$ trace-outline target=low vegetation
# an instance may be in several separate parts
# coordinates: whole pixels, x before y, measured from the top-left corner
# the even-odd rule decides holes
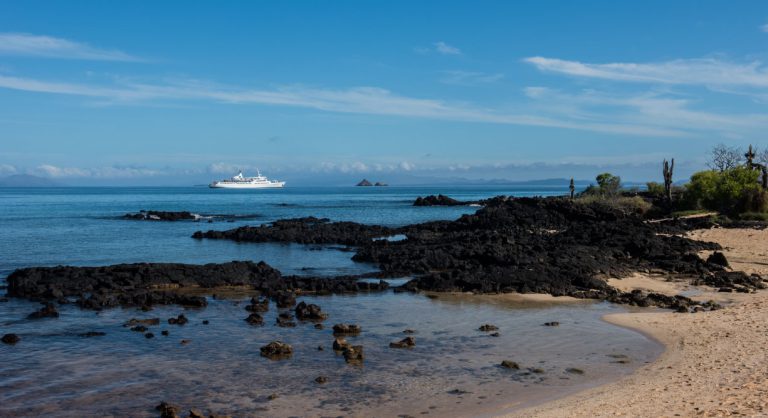
[[[576,201],[587,204],[598,202],[615,208],[627,213],[634,213],[648,217],[669,216],[678,216],[709,212],[716,212],[734,219],[768,221],[768,149],[759,152],[751,147],[745,152],[733,147],[718,144],[711,152],[708,165],[710,169],[694,173],[686,184],[679,186],[673,185],[672,178],[675,160],[663,164],[663,183],[647,182],[645,190],[629,189],[622,187],[621,178],[610,173],[599,174],[596,178],[596,184],[591,185],[574,197]]]

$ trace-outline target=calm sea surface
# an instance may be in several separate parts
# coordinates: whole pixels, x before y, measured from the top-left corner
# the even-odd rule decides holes
[[[417,295],[386,292],[380,294],[299,298],[322,306],[330,315],[325,331],[316,329],[309,322],[292,329],[275,327],[276,308],[266,314],[264,327],[252,327],[244,322],[246,294],[212,299],[206,309],[184,311],[191,322],[183,327],[167,325],[164,320],[183,311],[180,307],[159,307],[149,312],[117,308],[97,313],[62,305],[60,318],[32,321],[24,318],[39,305],[18,299],[0,304],[0,334],[17,333],[23,340],[15,346],[0,345],[0,416],[154,416],[153,406],[164,400],[191,408],[240,416],[396,416],[400,414],[435,416],[470,416],[559,396],[624,375],[658,354],[660,347],[642,335],[601,322],[600,317],[621,309],[603,302],[556,305],[523,303],[491,298]],[[226,229],[288,218],[310,216],[392,226],[442,219],[453,219],[477,209],[472,207],[412,207],[415,197],[440,193],[465,201],[503,194],[519,196],[566,194],[566,188],[465,187],[445,188],[291,188],[262,191],[236,191],[190,188],[102,188],[0,189],[0,279],[19,267],[53,265],[102,265],[142,261],[200,263],[262,259],[285,274],[338,275],[374,271],[376,266],[352,262],[350,253],[335,248],[289,244],[258,244],[192,239],[189,235],[200,229]],[[331,350],[331,325],[340,322],[360,323],[365,332],[349,341],[365,346],[365,365],[352,367]],[[185,210],[204,215],[238,215],[233,219],[213,217],[213,222],[152,222],[121,220],[121,215],[145,209],[174,211]],[[259,356],[259,347],[275,339],[291,343],[296,351],[290,360],[272,361]],[[149,340],[121,325],[133,318],[162,318],[161,326],[150,327],[156,337]],[[388,343],[402,338],[404,328],[416,329],[417,347],[407,350],[389,349]],[[501,336],[493,338],[476,330],[484,322],[500,326]],[[506,358],[520,363],[522,371],[511,371],[496,366]],[[104,337],[83,338],[77,335],[89,331],[106,332]],[[313,380],[320,375],[328,377],[328,383],[320,385]],[[560,321],[557,328],[541,326],[547,321]],[[170,330],[170,336],[160,336],[160,330]]]

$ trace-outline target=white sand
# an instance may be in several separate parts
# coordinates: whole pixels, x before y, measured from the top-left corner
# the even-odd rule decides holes
[[[712,298],[731,303],[722,310],[692,314],[679,314],[668,312],[613,314],[606,317],[609,322],[641,331],[663,343],[667,350],[653,363],[640,368],[633,374],[616,382],[542,405],[507,415],[518,417],[587,417],[604,416],[659,417],[688,416],[768,416],[768,290],[750,294],[719,294],[706,289],[696,298],[704,299]],[[697,230],[690,234],[692,238],[720,243],[734,269],[768,275],[768,230],[734,229]],[[664,278],[636,275],[622,284],[615,280],[610,283],[626,289],[639,288],[673,294],[686,289],[684,284],[667,282]]]

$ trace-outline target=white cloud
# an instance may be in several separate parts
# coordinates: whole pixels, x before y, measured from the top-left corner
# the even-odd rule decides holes
[[[760,26],[761,31],[766,32],[768,32],[768,24],[765,24]]]
[[[416,167],[415,165],[409,162],[405,161],[399,163],[399,169],[403,171],[411,171],[415,169]]]
[[[654,63],[615,63],[595,64],[541,57],[526,57],[525,62],[532,64],[541,70],[580,77],[604,79],[617,81],[651,83],[689,85],[718,86],[732,86],[768,88],[768,68],[758,61],[744,64],[735,63],[712,58],[692,59],[683,59]]]
[[[339,90],[308,88],[301,86],[292,86],[269,90],[256,90],[228,87],[205,83],[184,81],[161,85],[143,84],[126,81],[108,87],[93,85],[51,82],[0,75],[0,88],[45,93],[82,96],[102,99],[117,103],[157,100],[203,100],[237,104],[250,104],[301,107],[331,112],[365,114],[471,122],[534,126],[583,130],[607,133],[650,136],[683,136],[687,133],[676,129],[661,129],[637,125],[623,125],[608,121],[597,123],[566,121],[522,113],[513,113],[477,107],[464,103],[450,103],[439,100],[401,96],[384,89],[373,87],[359,87]]]
[[[462,52],[459,48],[449,45],[442,41],[434,43],[435,50],[439,53],[445,55],[461,55]]]
[[[65,39],[46,36],[21,33],[0,33],[0,55],[13,55],[55,58],[112,61],[140,61],[140,59],[118,50],[108,50],[96,48],[86,44]]]
[[[491,74],[480,72],[470,72],[457,70],[443,71],[444,76],[440,80],[441,82],[446,84],[463,85],[471,86],[472,85],[492,83],[499,81],[504,78],[504,74],[496,73]]]
[[[331,172],[338,172],[346,174],[351,173],[363,173],[371,171],[371,167],[364,163],[359,161],[352,162],[342,162],[338,163],[328,162],[321,162],[318,169],[314,170],[328,173]],[[377,169],[376,165],[373,165],[373,169]]]
[[[0,175],[12,175],[17,173],[18,171],[16,167],[12,165],[8,164],[0,164]]]
[[[48,164],[42,164],[26,172],[29,174],[36,175],[40,175],[53,178],[105,178],[109,179],[118,178],[131,178],[164,175],[162,171],[152,169],[136,167],[112,166],[93,168],[61,167]]]
[[[236,165],[227,163],[218,162],[220,163],[213,163],[208,166],[207,170],[209,173],[220,174],[236,174],[237,170],[242,169],[244,167]]]
[[[536,110],[550,118],[584,122],[591,121],[613,120],[616,124],[637,125],[660,129],[677,129],[689,132],[717,132],[724,136],[763,130],[768,128],[768,114],[721,114],[692,109],[690,100],[653,93],[622,96],[587,89],[574,95],[542,87],[529,87],[524,90],[526,95],[538,106]],[[606,115],[605,108],[612,110]]]

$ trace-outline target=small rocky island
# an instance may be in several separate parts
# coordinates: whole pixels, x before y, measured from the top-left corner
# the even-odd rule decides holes
[[[364,179],[357,183],[356,186],[361,187],[371,187],[369,186],[379,187],[388,186],[388,184],[387,183],[379,182],[371,183],[368,179]]]

